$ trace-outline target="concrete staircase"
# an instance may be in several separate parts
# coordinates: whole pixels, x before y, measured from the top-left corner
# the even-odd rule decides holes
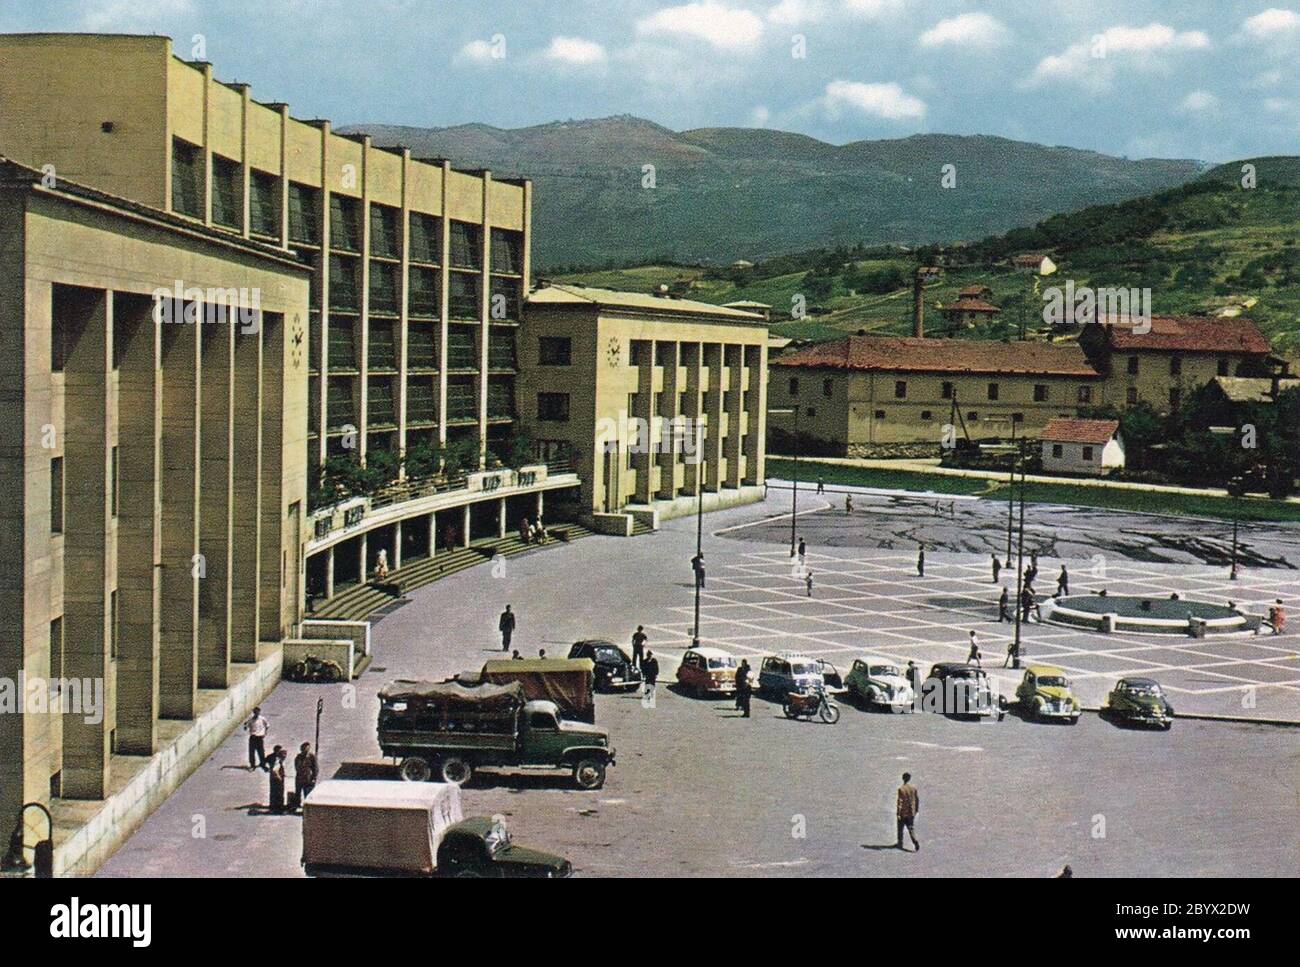
[[[545,545],[525,544],[516,533],[503,538],[476,541],[470,547],[440,552],[434,557],[423,557],[390,573],[384,584],[368,583],[354,585],[336,593],[333,597],[317,606],[309,617],[345,620],[361,620],[396,600],[400,600],[408,592],[444,577],[491,560],[498,554],[507,557],[533,550],[542,550],[591,535],[592,531],[574,522],[546,526],[553,538]]]

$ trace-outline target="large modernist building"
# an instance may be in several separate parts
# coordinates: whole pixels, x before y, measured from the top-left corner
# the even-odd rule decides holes
[[[0,153],[220,232],[301,253],[313,268],[304,355],[309,372],[306,458],[311,481],[332,456],[396,465],[398,454],[423,453],[426,465],[454,452],[462,470],[453,484],[395,489],[332,506],[332,497],[312,494],[306,581],[317,598],[364,577],[384,550],[391,565],[498,532],[509,498],[519,509],[536,507],[544,492],[575,488],[577,478],[557,466],[486,478],[472,472],[520,464],[516,430],[516,334],[529,276],[531,185],[527,180],[495,178],[487,171],[456,171],[447,161],[413,159],[406,148],[376,148],[366,136],[339,135],[326,120],[295,120],[285,104],[254,101],[247,85],[218,81],[209,63],[180,60],[166,37],[49,34],[0,37]]]
[[[572,462],[581,480],[581,514],[596,519],[638,511],[668,517],[695,510],[694,496],[702,489],[709,509],[761,498],[764,478],[767,348],[767,320],[757,313],[678,298],[551,283],[540,287],[529,296],[521,346],[520,406],[523,423],[545,452]]]
[[[171,766],[188,753],[174,744],[179,734],[211,713],[217,721],[249,675],[268,664],[260,649],[292,636],[302,613],[301,562],[305,540],[307,367],[299,348],[306,334],[310,269],[288,252],[101,193],[0,158],[0,632],[0,824],[6,841],[24,803],[51,808],[61,849],[68,830],[83,824],[72,868],[86,870],[105,825],[139,822],[152,794],[180,780]],[[141,794],[120,798],[121,815],[95,804],[136,785]],[[38,810],[23,812],[36,839],[47,835]],[[189,743],[202,745],[201,729],[189,732]]]

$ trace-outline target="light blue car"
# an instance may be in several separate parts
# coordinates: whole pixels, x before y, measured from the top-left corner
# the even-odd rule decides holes
[[[825,688],[833,690],[841,686],[840,676],[833,666],[826,661],[799,653],[788,652],[764,657],[758,677],[759,692],[765,695],[783,699],[791,692]]]

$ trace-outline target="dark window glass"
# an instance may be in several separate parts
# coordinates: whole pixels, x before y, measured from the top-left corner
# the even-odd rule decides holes
[[[215,224],[234,229],[242,229],[243,221],[240,168],[237,162],[214,155],[212,161],[212,219]]]
[[[63,532],[64,520],[64,480],[63,457],[54,457],[50,461],[51,483],[50,528],[51,532],[57,534]]]
[[[447,412],[446,419],[451,420],[469,420],[476,419],[478,414],[478,404],[474,384],[468,381],[448,382],[447,389]]]
[[[360,307],[357,260],[340,255],[329,255],[329,302],[332,309],[358,311]]]
[[[492,228],[491,233],[491,268],[493,272],[521,274],[523,270],[523,242],[521,233],[504,229]]]
[[[436,317],[441,315],[440,276],[436,270],[417,267],[412,267],[409,274],[408,311],[410,315]]]
[[[462,326],[453,326],[448,328],[447,359],[447,365],[449,369],[478,369],[478,354],[474,331]]]
[[[481,226],[453,220],[450,224],[450,264],[454,267],[477,269],[482,268],[481,235]]]
[[[907,385],[906,381],[895,381],[894,394],[895,398],[901,399],[906,398],[907,389]]]
[[[391,207],[372,203],[370,207],[370,255],[375,256],[398,257],[400,253],[399,211]]]
[[[380,321],[370,323],[369,328],[368,359],[368,365],[370,369],[397,369],[397,356],[392,323]]]
[[[571,366],[571,339],[567,337],[544,336],[539,338],[538,347],[538,364],[546,366]]]
[[[201,149],[180,139],[173,139],[172,154],[172,207],[175,212],[197,218],[203,217],[202,189],[203,178]]]
[[[278,238],[280,234],[280,192],[278,179],[274,176],[254,169],[250,173],[250,231],[257,234]]]
[[[1136,375],[1139,371],[1139,357],[1135,356],[1128,357],[1127,366],[1127,370],[1130,375]]]
[[[516,352],[515,331],[511,328],[492,330],[489,339],[489,367],[493,369],[514,369],[516,365]]]
[[[490,318],[496,321],[519,320],[523,289],[520,280],[516,279],[493,277],[491,281],[490,289],[489,310]]]
[[[407,368],[418,369],[436,369],[438,364],[436,341],[433,328],[426,324],[409,324],[408,329]]]
[[[289,236],[292,241],[316,245],[321,243],[319,190],[305,185],[291,183],[289,187]]]
[[[360,202],[355,198],[331,193],[330,198],[330,243],[333,248],[354,252],[359,252],[361,248],[361,236],[359,216]]]
[[[449,313],[452,318],[478,319],[480,315],[479,297],[481,276],[456,272],[450,274],[449,303]]]
[[[418,212],[412,212],[410,218],[409,232],[410,260],[435,263],[440,263],[441,231],[441,222],[438,217]]]
[[[539,393],[537,399],[538,420],[557,422],[568,422],[570,409],[570,396],[566,393]]]
[[[384,262],[371,260],[369,266],[369,309],[374,312],[396,313],[398,309],[398,276],[399,266]]]
[[[407,417],[408,423],[424,423],[436,421],[436,397],[433,384],[427,379],[409,381],[407,388]]]
[[[396,413],[392,380],[385,378],[371,378],[368,382],[368,423],[370,427],[383,426],[395,424],[396,420]]]
[[[999,399],[999,384],[993,383],[989,383],[987,390],[987,396],[990,401],[995,401]]]

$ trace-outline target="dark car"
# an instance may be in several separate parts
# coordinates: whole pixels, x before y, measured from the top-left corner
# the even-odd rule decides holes
[[[1166,730],[1171,728],[1174,712],[1161,687],[1154,679],[1143,677],[1126,677],[1119,680],[1108,696],[1107,703],[1102,712],[1113,721],[1139,725],[1151,725]]]
[[[641,673],[633,664],[630,657],[616,644],[602,639],[581,640],[573,644],[567,657],[571,659],[587,658],[594,663],[594,686],[597,691],[613,691],[638,688],[642,681]]]
[[[939,712],[946,715],[967,716],[988,716],[996,713],[1000,721],[1004,714],[992,693],[987,673],[977,666],[962,662],[944,662],[933,665],[928,678],[922,685],[922,708]]]
[[[473,817],[454,824],[445,831],[437,853],[437,867],[440,875],[470,877],[535,878],[564,878],[572,875],[571,863],[564,858],[538,850],[514,845],[503,822],[487,817]]]

